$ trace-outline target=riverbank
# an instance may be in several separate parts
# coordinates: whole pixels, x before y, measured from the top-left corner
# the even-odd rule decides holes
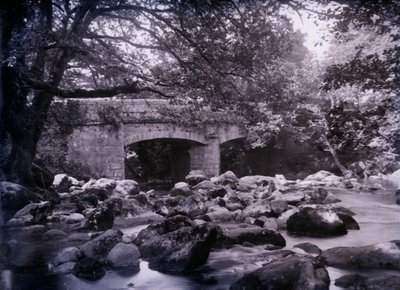
[[[246,274],[259,275],[262,268],[262,279],[269,279],[269,267],[282,268],[283,281],[276,281],[277,288],[283,283],[309,285],[307,289],[342,289],[334,285],[335,280],[345,274],[356,273],[368,276],[383,276],[395,281],[399,270],[388,262],[393,260],[398,262],[400,256],[397,244],[388,242],[399,238],[400,215],[393,190],[383,177],[376,177],[364,183],[353,180],[345,180],[326,172],[320,172],[303,180],[289,181],[282,177],[249,176],[240,179],[229,172],[210,180],[199,172],[194,172],[186,178],[186,183],[177,184],[168,194],[159,194],[154,191],[141,192],[138,184],[132,181],[117,181],[108,179],[92,180],[85,184],[67,176],[58,176],[53,185],[60,200],[49,206],[43,202],[29,204],[30,210],[20,211],[6,225],[8,255],[3,280],[16,289],[229,289],[246,289]],[[351,261],[342,261],[340,265],[332,266],[332,255],[327,258],[327,250],[339,247],[359,247],[381,243],[371,251],[380,250],[386,260],[382,264],[363,261],[371,249],[367,248],[359,255],[358,266]],[[127,265],[117,265],[109,254],[120,244],[129,246],[117,262],[128,252],[132,255]],[[96,277],[90,275],[83,278],[78,269],[91,273],[96,272]],[[285,270],[291,265],[303,265],[289,273]],[[317,272],[303,272],[308,267],[315,268]],[[71,252],[75,255],[65,255],[65,248]],[[113,227],[113,233],[106,230]],[[282,266],[279,261],[287,263]],[[298,222],[305,219],[305,223]]]

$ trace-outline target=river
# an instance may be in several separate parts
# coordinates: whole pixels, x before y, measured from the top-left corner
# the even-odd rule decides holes
[[[236,246],[230,249],[220,250],[211,252],[207,263],[200,272],[189,276],[178,276],[163,274],[149,269],[147,261],[140,261],[140,272],[132,275],[125,275],[109,270],[104,277],[97,281],[87,281],[79,279],[71,275],[58,276],[46,274],[44,270],[39,268],[35,271],[29,269],[16,272],[7,271],[5,275],[8,281],[13,284],[12,290],[121,290],[217,290],[228,289],[230,285],[245,272],[249,272],[261,266],[256,257],[263,253],[267,252],[262,246],[250,247]],[[373,193],[362,193],[331,189],[329,190],[342,200],[340,204],[356,213],[355,218],[361,227],[360,231],[349,231],[348,235],[332,238],[316,238],[292,236],[282,231],[287,243],[286,249],[292,249],[293,245],[304,242],[309,242],[319,246],[322,250],[339,246],[360,246],[400,239],[400,206],[395,204],[395,197],[392,190],[381,191]],[[350,273],[362,273],[368,276],[383,273],[395,273],[400,276],[400,272],[377,270],[369,270],[357,271],[327,267],[331,280],[331,290],[342,289],[334,286],[334,280],[342,275]],[[124,234],[135,234],[146,226],[138,226],[133,228],[123,229]],[[48,248],[48,257],[54,256],[54,251]],[[37,247],[42,249],[47,245],[41,245]],[[59,244],[59,249],[66,245]]]

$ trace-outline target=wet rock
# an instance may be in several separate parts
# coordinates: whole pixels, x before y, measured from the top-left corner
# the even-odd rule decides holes
[[[39,195],[31,191],[25,187],[21,185],[10,182],[4,181],[0,183],[0,205],[3,212],[3,216],[5,221],[7,221],[13,217],[16,212],[32,202],[40,202],[40,198]]]
[[[74,275],[80,278],[82,278],[90,280],[97,280],[101,278],[105,275],[106,271],[103,263],[91,258],[85,257],[84,258],[78,261],[75,265],[72,271]]]
[[[42,238],[45,240],[58,240],[66,238],[67,234],[63,231],[58,229],[51,229],[44,233]]]
[[[205,220],[208,221],[217,222],[230,221],[234,220],[235,216],[235,213],[230,211],[225,208],[221,207],[217,206],[219,207],[214,207],[210,208],[210,210],[205,216]]]
[[[216,184],[225,185],[229,185],[232,189],[236,189],[239,183],[239,180],[237,176],[231,171],[228,171],[215,178]]]
[[[322,170],[310,175],[303,179],[306,181],[323,181],[325,178],[334,176],[338,177],[337,176],[330,172],[323,170]]]
[[[256,188],[257,187],[251,184],[252,183],[247,183],[241,180],[239,180],[239,183],[236,189],[237,191],[244,192],[249,192]]]
[[[287,222],[290,217],[298,211],[298,209],[289,209],[280,215],[276,220],[278,227],[279,230],[286,230],[287,228]]]
[[[104,190],[108,192],[108,194],[111,194],[117,184],[116,180],[108,178],[101,178],[97,180],[93,179],[92,179],[83,185],[82,188],[83,190],[87,190],[91,188],[103,189]]]
[[[278,229],[278,225],[276,219],[274,218],[268,218],[264,216],[258,217],[260,218],[255,219],[254,224],[258,226],[263,227],[263,228],[276,231]]]
[[[244,209],[242,213],[246,217],[250,217],[257,218],[261,216],[265,216],[269,217],[273,216],[273,214],[269,202],[265,200],[259,200],[257,201],[252,203]]]
[[[77,213],[73,213],[71,214],[66,218],[66,222],[69,224],[77,223],[81,222],[86,218],[81,214]]]
[[[305,290],[329,290],[330,279],[327,270],[315,259],[308,256],[290,255],[283,258],[272,261],[263,267],[247,274],[232,285],[229,289],[232,290],[243,290],[247,289],[256,290],[262,290],[266,289],[271,290],[296,290],[300,289]]]
[[[49,216],[53,208],[52,204],[48,201],[44,202],[36,203],[31,203],[27,205],[16,213],[12,219],[8,221],[7,226],[12,227],[19,227],[24,226],[41,223],[46,221],[47,216]]]
[[[282,199],[278,199],[271,201],[270,206],[272,211],[277,218],[281,213],[285,212],[288,208],[288,204],[286,200]]]
[[[207,196],[211,197],[212,198],[223,197],[227,194],[227,190],[222,186],[214,184],[214,183],[208,180],[205,180],[201,182],[194,187],[195,190],[204,190]]]
[[[117,244],[122,242],[122,238],[123,234],[120,230],[107,230],[107,231],[94,239],[86,243],[80,247],[80,249],[84,256],[97,260],[104,261],[111,250]]]
[[[147,228],[141,231],[135,241],[139,248],[142,257],[149,260],[149,264],[151,268],[162,272],[180,273],[190,271],[204,264],[207,260],[209,253],[217,235],[217,231],[216,227],[206,224],[197,225],[191,220],[183,216],[175,216],[160,223],[151,225]]]
[[[83,221],[82,226],[83,229],[87,229],[91,230],[102,231],[112,228],[114,222],[115,212],[115,203],[109,202],[110,203],[105,203],[98,207],[94,210],[88,215],[86,220]]]
[[[222,227],[220,232],[215,246],[217,247],[224,248],[229,247],[235,244],[239,244],[244,245],[248,244],[255,245],[270,244],[281,248],[285,246],[286,244],[285,240],[280,233],[274,231],[261,228],[257,226],[252,226],[244,224],[235,225],[231,226],[226,226]]]
[[[65,174],[58,174],[54,176],[54,178],[53,185],[57,192],[69,192],[71,186],[79,186],[80,184],[80,182],[76,179]]]
[[[320,187],[319,188],[312,192],[308,194],[307,193],[306,199],[309,203],[320,204],[322,204],[327,196],[328,196],[328,193],[324,188]]]
[[[103,201],[109,197],[110,195],[109,191],[103,188],[93,187],[92,187],[85,189],[83,192],[78,195],[82,199],[86,198],[87,199],[94,198],[98,200],[99,201]]]
[[[139,183],[133,180],[126,179],[124,180],[120,180],[116,181],[117,184],[113,191],[113,194],[122,196],[135,195],[140,193],[140,188]]]
[[[119,243],[115,245],[109,253],[107,259],[110,264],[113,268],[129,268],[139,272],[139,262],[140,254],[138,248],[132,244]]]
[[[360,229],[359,225],[354,218],[350,215],[345,213],[337,212],[338,216],[342,221],[345,225],[347,230],[358,230]]]
[[[74,262],[78,261],[81,257],[82,255],[79,249],[75,247],[70,247],[63,249],[55,258],[53,262],[54,265],[57,266],[64,263],[69,262]]]
[[[396,290],[400,289],[399,285],[400,285],[400,275],[385,275],[373,277],[367,277],[357,274],[349,274],[351,275],[346,275],[339,278],[335,280],[335,285],[339,287],[347,289],[368,290]]]
[[[321,254],[322,251],[321,250],[318,246],[314,245],[315,244],[304,242],[306,243],[302,243],[294,245],[294,248],[298,248],[303,250],[305,252],[311,254],[317,255]]]
[[[241,178],[240,177],[240,181],[251,185],[254,187],[263,187],[271,185],[269,184],[274,184],[273,182],[274,178],[273,177],[258,175],[253,175],[251,176],[245,176]]]
[[[288,232],[297,233],[295,234],[310,236],[334,236],[343,235],[347,234],[346,226],[343,222],[338,216],[335,211],[329,208],[318,206],[313,207],[307,206],[302,208],[297,212],[290,216],[287,222],[287,228]]]
[[[289,205],[297,206],[298,205],[305,200],[305,195],[303,192],[299,191],[297,192],[289,192],[282,194],[283,195],[278,198],[285,200],[286,200]]]
[[[193,194],[193,193],[189,185],[185,182],[179,182],[174,185],[174,186],[170,191],[170,195],[173,196],[188,196]]]
[[[76,264],[75,262],[67,262],[62,264],[61,264],[57,266],[53,269],[53,272],[57,274],[63,275],[72,273],[74,268]]]
[[[185,177],[185,181],[191,186],[194,186],[203,181],[208,179],[204,172],[201,170],[193,170],[189,172],[189,174]]]
[[[206,207],[204,203],[200,201],[201,200],[194,196],[177,196],[157,201],[155,207],[156,213],[169,217],[176,215],[184,215],[193,218],[197,216],[202,215],[206,213],[208,208]]]
[[[376,268],[387,269],[400,270],[400,241],[393,241],[385,243],[377,244],[359,247],[341,247],[333,248],[323,251],[321,256],[325,259],[327,265],[334,266],[338,266],[358,268]]]

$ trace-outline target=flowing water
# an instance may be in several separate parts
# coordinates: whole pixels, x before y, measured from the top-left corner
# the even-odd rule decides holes
[[[126,275],[109,270],[104,277],[97,281],[89,281],[78,279],[72,275],[57,276],[48,274],[47,268],[39,267],[21,268],[17,271],[6,271],[5,276],[8,284],[13,285],[11,289],[16,290],[156,290],[217,290],[228,289],[232,283],[246,272],[252,271],[261,266],[262,262],[257,259],[262,253],[269,252],[261,246],[253,247],[234,246],[233,248],[211,252],[207,263],[201,271],[190,276],[178,276],[163,274],[148,268],[148,263],[142,260],[140,264],[140,272],[132,275]],[[304,242],[310,242],[324,249],[340,246],[360,246],[400,239],[400,206],[395,205],[395,197],[392,190],[373,193],[356,193],[330,189],[343,201],[339,204],[356,212],[355,218],[361,227],[360,231],[349,231],[348,235],[332,238],[316,238],[293,236],[283,232],[287,245],[285,249],[290,249],[296,244]],[[339,289],[333,285],[335,279],[345,274],[358,272],[367,276],[385,273],[400,273],[386,270],[369,270],[357,271],[327,267],[332,281],[330,290]],[[52,247],[39,241],[33,248],[37,259],[51,259],[58,250],[66,246],[62,243]],[[139,226],[123,230],[125,234],[136,234],[146,226]],[[28,243],[25,247],[29,247]]]

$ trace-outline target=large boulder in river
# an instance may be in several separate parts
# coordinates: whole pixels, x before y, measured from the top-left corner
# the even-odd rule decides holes
[[[90,280],[97,280],[101,278],[105,275],[106,271],[104,263],[94,259],[88,257],[84,257],[84,258],[78,261],[74,266],[72,271],[74,275],[80,278],[82,278]]]
[[[50,201],[44,201],[46,202],[35,203],[31,203],[27,205],[16,213],[12,219],[8,221],[7,225],[13,227],[25,226],[40,223],[45,221],[47,217],[51,214],[53,207]]]
[[[140,193],[140,187],[139,183],[133,180],[126,179],[124,180],[119,180],[116,182],[116,186],[113,191],[113,194],[117,195],[122,196],[136,195]]]
[[[122,238],[123,234],[120,230],[113,230],[113,229],[105,232],[99,236],[81,246],[80,249],[83,255],[87,257],[101,261],[105,261],[109,253],[114,246],[121,242],[122,242]]]
[[[367,277],[357,274],[350,274],[341,277],[335,280],[335,286],[347,289],[366,290],[400,290],[400,275],[391,275],[389,274],[372,277]]]
[[[262,228],[258,226],[254,226],[245,224],[236,224],[233,226],[222,226],[218,236],[216,247],[229,247],[235,244],[250,245],[259,245],[266,244],[274,246],[278,248],[282,248],[286,245],[286,241],[279,232]]]
[[[56,267],[57,266],[64,263],[70,262],[74,262],[78,261],[81,257],[82,256],[81,252],[78,248],[74,247],[69,247],[64,249],[58,254],[57,255],[53,261],[53,263]]]
[[[232,285],[229,289],[232,290],[284,290],[329,290],[330,279],[327,271],[319,261],[309,256],[305,256],[292,254],[285,257],[268,263],[261,268],[247,274]]]
[[[116,208],[123,205],[120,205],[121,201],[112,199],[111,202],[105,202],[101,205],[92,211],[90,213],[87,217],[88,218],[82,222],[82,228],[92,230],[101,231],[106,230],[112,228],[114,221],[115,216]]]
[[[305,206],[297,212],[290,216],[287,222],[287,230],[292,233],[309,236],[336,236],[343,235],[347,234],[347,230],[345,225],[333,209],[325,207],[319,206]]]
[[[64,174],[58,174],[54,176],[54,178],[53,185],[57,192],[69,192],[72,185],[73,186],[78,186],[82,184],[75,178]]]
[[[174,185],[174,186],[170,191],[170,195],[173,196],[188,196],[193,194],[193,193],[189,185],[185,182],[179,182]]]
[[[169,217],[176,215],[182,215],[187,216],[193,218],[197,216],[205,214],[209,208],[196,196],[191,196],[178,196],[161,199],[156,202],[154,207],[156,212],[161,215]]]
[[[203,181],[208,179],[205,173],[201,170],[193,170],[189,172],[189,174],[185,177],[185,181],[191,186],[194,186]]]
[[[111,194],[117,184],[117,181],[113,179],[107,178],[101,178],[97,180],[96,179],[92,179],[90,180],[82,186],[82,189],[85,190],[92,188],[102,189],[106,191],[110,194]]]
[[[217,231],[216,227],[206,223],[198,225],[191,220],[183,216],[175,216],[160,223],[151,225],[139,233],[135,241],[139,248],[142,257],[149,260],[149,264],[150,268],[163,272],[181,273],[190,271],[204,264],[207,260],[210,250],[216,239],[217,235]]]
[[[333,248],[323,251],[321,257],[326,261],[327,265],[343,267],[366,268],[376,268],[387,269],[400,270],[400,240],[372,245],[356,247],[341,247]]]
[[[217,177],[214,177],[210,180],[217,184],[224,185],[229,185],[231,188],[236,189],[239,183],[239,180],[237,176],[231,171],[228,171],[224,173]]]
[[[217,185],[209,180],[205,180],[194,186],[194,189],[197,191],[201,191],[205,192],[206,195],[211,198],[223,197],[227,194],[227,190],[222,186],[221,185]]]
[[[4,181],[0,183],[0,205],[3,212],[4,221],[8,221],[17,211],[21,209],[25,206],[32,202],[40,202],[40,198],[39,195],[31,191],[25,187],[21,185],[10,182]]]
[[[113,268],[122,269],[130,269],[134,271],[139,271],[139,263],[140,253],[137,247],[132,244],[119,243],[115,245],[109,253],[107,259],[109,263]]]

